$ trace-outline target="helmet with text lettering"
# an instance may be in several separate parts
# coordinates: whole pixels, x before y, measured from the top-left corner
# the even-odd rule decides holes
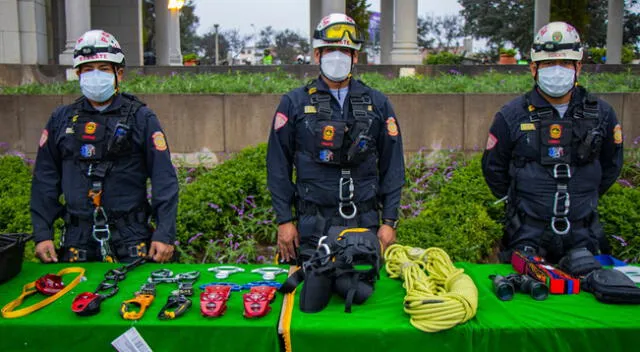
[[[578,32],[572,25],[564,22],[551,22],[541,28],[536,35],[531,50],[531,60],[534,62],[546,60],[571,60],[580,61],[583,57],[583,49]]]
[[[313,48],[332,47],[343,47],[353,49],[359,51],[364,41],[364,35],[352,18],[344,14],[338,13],[333,13],[323,18],[317,26],[313,34]]]
[[[103,30],[90,30],[82,35],[76,42],[74,49],[73,60],[73,67],[76,68],[83,64],[93,62],[109,62],[121,66],[125,66],[125,57],[119,43],[113,35]]]

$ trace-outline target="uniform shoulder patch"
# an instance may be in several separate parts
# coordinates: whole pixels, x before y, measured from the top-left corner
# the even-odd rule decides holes
[[[40,137],[39,144],[40,148],[42,148],[46,143],[48,139],[48,134],[49,134],[47,129],[43,129],[43,130]]]
[[[494,148],[497,145],[498,141],[497,137],[496,137],[491,133],[489,133],[486,145],[486,150],[490,150]]]
[[[164,135],[162,131],[157,131],[152,134],[152,139],[155,149],[159,151],[163,151],[167,150],[167,145],[166,140]]]
[[[613,130],[613,136],[615,145],[616,144],[621,144],[623,141],[622,129],[620,124],[616,124],[616,125]]]
[[[278,131],[280,129],[285,126],[288,121],[288,117],[284,114],[280,112],[277,112],[274,121],[274,130]]]
[[[396,121],[394,117],[388,117],[386,121],[388,135],[394,137],[398,135],[399,133],[398,127]]]

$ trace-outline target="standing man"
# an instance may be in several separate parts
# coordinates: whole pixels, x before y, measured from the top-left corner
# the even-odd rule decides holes
[[[364,227],[375,231],[384,248],[395,241],[401,190],[404,183],[404,162],[401,133],[391,103],[382,93],[351,77],[364,37],[354,21],[346,15],[334,13],[323,18],[316,28],[313,38],[314,58],[320,65],[320,76],[309,83],[284,95],[276,111],[269,140],[267,160],[268,166],[268,184],[278,223],[278,246],[282,258],[287,261],[296,258],[296,248],[313,249],[330,226]],[[296,183],[291,179],[294,166],[296,170]]]
[[[44,262],[111,261],[130,262],[141,256],[148,256],[159,262],[168,261],[172,256],[175,237],[178,184],[165,135],[155,114],[134,96],[120,92],[120,84],[123,78],[125,58],[118,42],[112,35],[101,30],[90,30],[77,40],[74,52],[73,64],[80,78],[79,82],[83,95],[73,104],[60,107],[53,113],[41,135],[32,184],[31,201],[31,212],[37,256]],[[55,249],[53,241],[53,222],[61,216],[65,222],[65,229],[59,250]],[[152,192],[151,207],[147,199],[147,179],[151,178]],[[154,231],[148,221],[151,214],[156,226]]]
[[[598,200],[609,188],[620,174],[623,160],[622,130],[612,107],[577,84],[580,73],[583,50],[578,33],[574,27],[564,22],[552,22],[541,28],[535,38],[531,51],[531,73],[536,83],[533,90],[505,105],[496,115],[491,127],[482,162],[484,176],[494,196],[507,199],[507,221],[503,243],[506,248],[501,254],[501,261],[509,262],[512,250],[535,252],[554,264],[572,249],[587,249],[594,255],[607,246],[597,212]]]

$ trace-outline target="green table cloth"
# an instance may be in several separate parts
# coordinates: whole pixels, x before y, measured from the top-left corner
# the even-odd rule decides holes
[[[86,268],[86,279],[60,299],[38,311],[24,317],[12,319],[0,318],[0,351],[114,351],[111,342],[131,327],[135,327],[153,351],[279,351],[277,327],[283,295],[276,295],[276,299],[271,305],[273,310],[266,316],[259,319],[247,319],[243,317],[244,308],[242,294],[249,291],[232,292],[225,315],[218,318],[205,318],[201,316],[199,302],[200,284],[216,281],[234,282],[240,284],[262,280],[261,276],[249,271],[259,266],[242,265],[246,272],[234,274],[225,280],[219,280],[207,269],[214,265],[158,264],[145,264],[132,270],[119,285],[119,293],[103,302],[100,314],[89,317],[80,317],[71,311],[71,303],[77,294],[87,291],[94,291],[108,269],[120,267],[122,264],[84,263],[75,265],[65,264],[45,264],[24,263],[22,273],[0,286],[0,307],[18,297],[24,284],[31,282],[48,273],[57,273],[62,267],[77,266]],[[177,284],[158,284],[156,298],[140,321],[128,321],[121,318],[119,312],[121,302],[131,299],[152,271],[162,268],[172,269],[173,274],[196,270],[201,272],[200,277],[194,286],[193,305],[185,315],[174,320],[160,321],[157,315],[170,293],[177,288]],[[37,302],[45,297],[38,293],[28,298],[21,307]],[[65,282],[70,282],[74,275],[64,276]],[[278,281],[283,282],[285,274],[277,276]]]
[[[351,314],[344,313],[343,300],[335,295],[327,308],[320,313],[310,314],[300,312],[297,293],[290,324],[291,347],[294,352],[323,351],[408,351],[429,350],[438,351],[590,351],[605,352],[638,350],[640,342],[640,306],[603,304],[597,301],[592,294],[585,292],[575,295],[550,295],[546,301],[536,301],[526,294],[516,293],[512,301],[501,302],[493,293],[492,281],[487,278],[491,274],[506,274],[514,272],[510,265],[500,265],[457,263],[475,281],[479,294],[477,317],[452,329],[435,333],[427,333],[416,329],[409,323],[409,317],[403,310],[403,299],[405,291],[400,280],[392,280],[383,272],[373,295],[362,305],[353,305]]]

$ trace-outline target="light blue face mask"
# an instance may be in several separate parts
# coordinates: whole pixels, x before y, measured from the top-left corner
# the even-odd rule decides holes
[[[557,98],[565,95],[574,87],[575,81],[575,75],[576,71],[572,69],[557,65],[549,67],[546,67],[538,69],[538,85],[543,92],[552,97]]]
[[[80,74],[80,85],[83,95],[87,98],[95,102],[101,103],[110,99],[115,93],[115,74],[101,71],[99,70],[93,70]]]

